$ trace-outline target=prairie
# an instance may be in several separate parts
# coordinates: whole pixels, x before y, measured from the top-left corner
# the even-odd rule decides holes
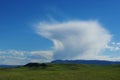
[[[44,68],[40,66],[38,67],[25,67],[9,68],[0,68],[0,80],[120,80],[120,65],[106,65],[102,66],[98,65],[94,65],[78,64],[46,64],[48,65]]]

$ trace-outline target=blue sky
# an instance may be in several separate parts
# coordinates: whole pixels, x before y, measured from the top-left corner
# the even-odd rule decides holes
[[[39,62],[46,61],[46,55],[48,57],[47,58],[55,55],[55,57],[61,56],[61,55],[57,55],[56,56],[57,52],[60,54],[61,53],[57,51],[56,50],[54,51],[56,44],[51,38],[55,39],[55,40],[59,41],[60,38],[46,37],[45,35],[41,35],[41,28],[37,28],[39,30],[36,30],[36,27],[37,27],[39,23],[43,23],[45,25],[43,27],[47,25],[47,26],[51,26],[57,22],[59,23],[57,26],[61,23],[72,22],[72,21],[76,23],[75,21],[82,23],[83,20],[87,25],[89,22],[89,20],[93,21],[92,25],[93,23],[98,24],[94,21],[97,21],[104,29],[108,31],[110,36],[112,36],[109,43],[108,41],[106,44],[109,44],[108,48],[103,51],[100,55],[104,55],[108,57],[116,60],[120,60],[120,53],[119,49],[120,45],[119,46],[120,38],[119,36],[120,34],[119,28],[120,24],[120,1],[118,0],[99,0],[101,1],[93,0],[0,0],[0,54],[1,60],[0,64],[17,64],[15,63],[24,64],[33,61],[33,62],[37,61]],[[66,43],[62,42],[58,42],[61,44],[65,47]],[[56,34],[56,36],[61,36],[60,34],[54,33],[50,33],[52,34]],[[66,51],[70,50],[69,49],[69,48],[64,48],[67,49]],[[69,58],[64,58],[67,59],[72,59],[71,57]],[[53,60],[50,58],[47,61]],[[84,60],[84,55],[83,58],[79,58]],[[16,53],[18,55],[12,55]],[[62,59],[61,57],[57,59]],[[61,52],[65,53],[63,52],[65,51],[61,51]],[[4,58],[8,58],[7,60]],[[70,36],[67,34],[66,34],[66,35]],[[68,55],[65,56],[69,56],[69,54]],[[117,59],[114,58],[118,57],[117,58]]]

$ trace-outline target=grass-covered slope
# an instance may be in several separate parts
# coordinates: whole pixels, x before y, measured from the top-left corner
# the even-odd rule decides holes
[[[75,64],[47,64],[47,66],[43,68],[43,66],[39,66],[35,67],[34,66],[30,67],[20,67],[16,68],[6,69],[1,68],[0,71],[0,80],[120,80],[120,65],[103,66],[91,65]]]

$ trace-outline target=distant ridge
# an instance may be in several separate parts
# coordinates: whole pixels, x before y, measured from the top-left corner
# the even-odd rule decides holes
[[[64,64],[62,63],[67,64],[90,64],[103,65],[109,65],[116,64],[120,64],[120,61],[111,61],[97,60],[56,60],[51,62],[52,63],[60,63]]]

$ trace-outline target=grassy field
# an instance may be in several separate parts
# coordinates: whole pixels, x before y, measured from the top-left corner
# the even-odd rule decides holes
[[[21,67],[17,68],[5,69],[1,68],[0,71],[0,80],[120,80],[120,65],[103,66],[91,65],[75,64],[46,64],[49,65],[45,68],[39,67],[35,68],[37,67]]]

